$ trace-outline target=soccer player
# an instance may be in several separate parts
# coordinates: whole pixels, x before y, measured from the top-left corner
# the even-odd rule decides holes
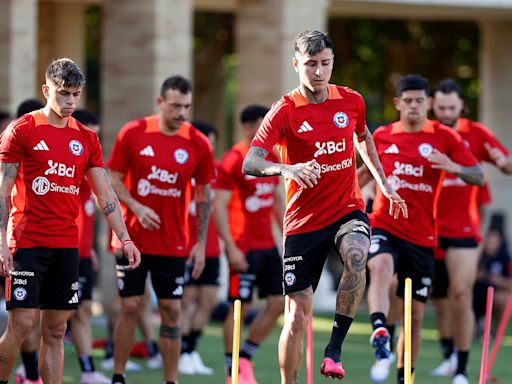
[[[20,346],[31,330],[37,310],[41,308],[41,343],[39,361],[41,375],[44,383],[61,383],[63,364],[63,339],[67,322],[72,310],[78,308],[78,232],[75,220],[79,209],[79,186],[85,175],[97,197],[100,208],[121,242],[129,268],[135,268],[140,263],[140,253],[129,236],[123,221],[119,204],[103,166],[101,147],[97,135],[71,117],[80,98],[85,80],[80,68],[70,59],[59,59],[50,63],[45,74],[45,83],[42,90],[47,102],[43,109],[25,115],[13,121],[0,137],[0,274],[6,276],[6,298],[9,315],[7,329],[0,339],[0,382],[6,384]]]
[[[213,374],[213,369],[205,365],[197,349],[198,342],[202,334],[203,328],[208,324],[211,314],[218,302],[217,295],[219,283],[219,267],[220,243],[215,224],[211,214],[207,235],[205,253],[205,268],[199,279],[192,279],[187,272],[182,301],[182,346],[179,364],[179,372],[183,374],[194,375],[192,374],[209,375]],[[192,125],[202,132],[209,140],[214,151],[218,134],[216,128],[209,124],[201,121],[193,121]],[[190,243],[194,244],[197,238],[196,207],[194,200],[189,207],[189,223]]]
[[[479,238],[478,211],[478,187],[468,185],[455,175],[448,175],[444,181],[437,208],[438,213],[439,247],[446,252],[445,262],[449,284],[448,294],[451,301],[450,311],[454,324],[453,330],[454,346],[457,351],[457,366],[453,382],[457,384],[464,384],[468,382],[466,375],[468,356],[474,332],[474,315],[472,309],[472,292],[476,277],[479,253],[477,247]],[[434,92],[432,109],[437,120],[459,133],[465,144],[479,162],[485,161],[493,165],[505,174],[512,174],[512,158],[507,150],[487,127],[477,122],[461,117],[464,111],[464,98],[462,90],[455,81],[448,79],[440,82]]]
[[[373,331],[370,340],[378,360],[389,356],[389,334],[385,326],[389,309],[389,287],[396,272],[398,279],[397,295],[403,298],[406,277],[412,278],[412,366],[414,367],[420,344],[420,334],[425,305],[432,282],[434,265],[433,250],[437,243],[435,217],[437,198],[444,172],[455,174],[467,183],[483,185],[483,171],[458,134],[447,127],[427,119],[430,103],[427,80],[417,75],[409,75],[400,79],[396,87],[395,107],[400,114],[400,121],[376,129],[374,136],[375,144],[389,182],[407,202],[409,211],[415,220],[390,220],[388,199],[378,191],[373,205],[372,222],[372,236],[368,264],[370,283],[368,291],[368,304]],[[398,384],[404,381],[403,343],[403,332],[402,328],[397,348]]]
[[[250,308],[254,287],[258,288],[259,297],[265,299],[266,305],[251,324],[247,339],[240,348],[240,382],[244,384],[256,384],[251,360],[261,344],[273,328],[278,317],[283,313],[284,301],[282,294],[282,265],[272,232],[273,216],[281,227],[284,210],[284,204],[279,187],[279,178],[275,176],[266,178],[246,176],[242,173],[242,164],[254,136],[269,108],[258,105],[249,105],[243,109],[240,115],[242,134],[242,140],[231,148],[222,159],[216,184],[215,210],[215,218],[219,234],[224,241],[230,265],[229,288],[228,298],[231,303],[238,299],[242,301],[242,318],[245,318]],[[233,307],[230,306],[224,325],[224,338],[226,354],[227,383],[231,383],[233,320]],[[277,156],[273,152],[268,156],[274,161],[278,161]]]
[[[164,383],[177,383],[178,365],[181,346],[180,322],[181,302],[183,291],[185,263],[192,264],[191,276],[197,280],[203,271],[205,260],[205,244],[211,205],[210,198],[210,185],[214,172],[212,150],[208,139],[187,121],[192,106],[192,86],[188,80],[180,76],[171,76],[163,82],[160,94],[156,101],[160,113],[127,123],[119,132],[108,164],[114,188],[126,208],[125,219],[129,230],[142,252],[141,265],[137,270],[124,271],[124,260],[118,260],[117,272],[119,293],[121,297],[121,311],[116,323],[114,334],[114,368],[113,383],[123,383],[125,366],[135,335],[135,328],[144,294],[146,277],[149,271],[157,298],[161,322],[159,338],[159,348],[164,364]],[[196,244],[189,248],[187,221],[192,177],[195,179],[194,195],[196,202],[198,237]]]
[[[332,332],[321,367],[322,375],[341,379],[345,374],[342,364],[341,348],[365,289],[366,257],[370,242],[370,229],[356,177],[355,146],[372,171],[379,186],[391,201],[390,213],[396,218],[401,211],[406,215],[406,204],[387,182],[381,167],[370,132],[366,127],[365,104],[360,94],[348,88],[329,84],[334,60],[332,40],[325,33],[317,31],[303,31],[295,38],[293,66],[299,76],[299,86],[274,104],[259,129],[244,162],[244,174],[259,176],[283,175],[285,179],[287,202],[284,224],[283,286],[285,293],[285,321],[279,343],[279,357],[282,384],[297,383],[302,359],[303,337],[311,316],[313,293],[318,283],[327,254],[331,250],[337,252],[345,266],[339,285]],[[280,152],[282,164],[266,160],[275,143]]]

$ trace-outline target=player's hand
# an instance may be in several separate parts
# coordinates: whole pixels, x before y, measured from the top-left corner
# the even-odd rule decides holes
[[[506,166],[508,162],[507,156],[498,148],[496,147],[492,147],[488,142],[484,142],[484,146],[488,153],[489,157],[494,164],[499,168],[502,168]]]
[[[196,243],[191,249],[189,257],[187,261],[188,264],[192,264],[193,268],[190,276],[194,279],[198,279],[201,275],[204,269],[205,265],[205,245],[200,243]]]
[[[158,230],[160,227],[161,221],[159,216],[153,209],[141,204],[139,204],[131,211],[135,214],[143,228],[150,230]]]
[[[0,275],[1,275],[5,277],[10,277],[13,267],[13,257],[11,253],[8,248],[4,248],[0,250]]]
[[[141,261],[141,256],[140,252],[136,246],[134,245],[133,241],[126,241],[123,243],[123,247],[122,249],[124,256],[128,260],[129,264],[126,268],[127,270],[131,270],[137,268],[139,265]]]
[[[240,272],[245,272],[248,270],[249,266],[247,262],[245,254],[235,245],[231,246],[228,246],[227,250],[227,254],[229,261],[230,265],[235,271]]]
[[[404,199],[388,184],[386,183],[382,191],[385,197],[389,198],[390,206],[389,211],[389,215],[394,217],[394,220],[398,218],[401,211],[404,218],[408,219],[408,209]]]
[[[454,162],[446,155],[442,153],[436,149],[434,149],[431,155],[427,158],[432,164],[432,168],[436,169],[440,169],[452,174],[458,174],[462,171],[460,165]]]
[[[291,165],[287,165],[283,167],[282,175],[287,178],[294,180],[297,184],[303,188],[312,188],[318,184],[318,180],[321,176],[320,171],[320,166],[315,160],[311,160],[305,163],[299,163]]]

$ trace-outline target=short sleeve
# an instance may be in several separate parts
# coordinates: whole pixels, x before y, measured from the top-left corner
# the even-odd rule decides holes
[[[286,101],[280,100],[274,104],[263,120],[254,138],[251,143],[251,146],[261,147],[269,152],[272,151],[273,145],[280,144],[284,136],[284,132],[288,123],[287,114],[290,107]]]
[[[7,163],[20,163],[24,155],[25,139],[24,133],[27,131],[30,117],[26,115],[19,119],[15,120],[9,124],[5,131],[0,135],[0,162]]]
[[[227,190],[235,190],[237,186],[236,179],[235,175],[238,175],[237,168],[239,168],[239,172],[241,175],[241,166],[240,157],[233,151],[229,151],[224,157],[221,162],[218,170],[218,174],[215,186],[216,189]]]
[[[477,160],[468,147],[464,142],[461,136],[454,130],[450,128],[443,128],[443,132],[447,141],[447,151],[446,155],[453,161],[463,166],[474,166],[478,164]]]
[[[206,137],[202,134],[196,134],[197,142],[197,149],[198,158],[197,165],[194,171],[193,176],[196,182],[196,185],[203,185],[211,183],[214,178],[215,174],[215,168],[214,164],[212,148],[210,143]]]
[[[496,137],[488,128],[481,124],[477,124],[476,126],[479,130],[482,137],[481,142],[483,147],[483,160],[490,163],[493,163],[486,148],[485,149],[485,144],[489,144],[492,148],[497,148],[507,156],[509,155],[509,151]]]
[[[120,131],[117,136],[109,159],[107,164],[109,168],[115,171],[127,174],[130,166],[131,149],[131,145],[130,138],[133,134],[133,130],[137,125],[133,122],[132,122],[125,125]]]
[[[355,131],[358,136],[362,135],[365,132],[366,128],[366,108],[364,100],[358,92],[356,100],[358,107],[358,117]]]
[[[90,155],[87,165],[87,169],[93,168],[95,167],[99,167],[103,168],[104,164],[102,156],[102,150],[100,142],[98,137],[95,132],[91,132],[92,138],[90,141],[91,142]]]

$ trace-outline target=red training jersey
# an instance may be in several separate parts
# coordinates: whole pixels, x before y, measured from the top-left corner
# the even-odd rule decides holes
[[[329,84],[328,89],[328,98],[322,103],[312,104],[296,89],[283,97],[273,105],[271,110],[266,116],[251,145],[264,148],[271,154],[273,146],[277,146],[283,164],[295,164],[314,160],[318,162],[321,175],[317,185],[312,188],[303,189],[294,181],[290,179],[285,180],[287,207],[284,220],[284,235],[310,232],[323,228],[347,214],[356,210],[364,210],[364,202],[357,182],[355,154],[353,139],[354,132],[361,134],[366,130],[365,105],[360,94],[348,88]]]
[[[79,195],[80,199],[79,213],[77,219],[79,245],[78,250],[80,258],[91,258],[91,253],[93,245],[94,230],[95,224],[95,216],[96,210],[94,197],[90,186],[86,178],[84,178],[80,186],[80,191]]]
[[[11,196],[11,207],[7,232],[10,249],[37,247],[52,248],[78,248],[78,231],[76,223],[80,203],[79,194],[81,183],[87,170],[94,167],[103,167],[101,147],[96,133],[81,124],[70,116],[66,127],[60,128],[50,125],[42,110],[38,110],[14,120],[2,134],[0,140],[0,161],[4,163],[19,163],[19,170]]]
[[[219,168],[219,173],[216,183],[216,189],[233,191],[232,200],[239,200],[231,206],[237,212],[242,212],[242,226],[239,231],[235,230],[235,240],[239,248],[243,251],[270,249],[276,247],[272,231],[272,222],[274,206],[274,197],[279,181],[279,176],[263,177],[256,177],[243,174],[242,169],[243,161],[250,147],[244,142],[239,142],[224,155]],[[271,151],[266,159],[274,162],[278,162],[277,156]],[[241,224],[230,222],[230,227]]]
[[[478,202],[479,186],[468,185],[455,175],[447,175],[444,181],[438,203],[438,220],[439,236],[451,238],[461,238],[480,237],[479,219],[479,200]],[[461,117],[457,122],[455,130],[459,133],[465,144],[470,150],[478,161],[492,162],[485,147],[486,144],[498,148],[508,156],[509,152],[497,139],[488,128],[481,124]]]
[[[141,252],[153,255],[187,257],[189,248],[188,213],[191,195],[191,179],[194,178],[199,185],[209,184],[213,178],[214,170],[211,144],[206,137],[189,123],[184,123],[175,135],[165,135],[160,130],[157,114],[127,123],[120,131],[116,139],[108,165],[113,170],[125,174],[125,183],[132,197],[142,204],[152,209],[159,215],[161,222],[159,230],[150,230],[144,229],[133,212],[125,208],[125,221],[131,237]]]
[[[423,247],[433,247],[437,246],[436,205],[445,171],[433,168],[427,158],[436,149],[449,157],[455,162],[464,166],[473,166],[478,163],[458,134],[452,129],[428,119],[420,132],[405,132],[402,123],[398,122],[380,127],[374,133],[374,139],[378,154],[384,171],[390,184],[406,202],[410,218],[406,219],[401,215],[395,220],[389,213],[389,201],[378,188],[373,206],[372,223],[374,227],[383,229],[402,239]]]

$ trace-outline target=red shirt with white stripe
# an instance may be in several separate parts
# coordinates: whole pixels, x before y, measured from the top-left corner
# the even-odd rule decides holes
[[[312,104],[296,89],[283,97],[273,105],[271,110],[266,116],[251,145],[264,148],[271,154],[274,144],[280,153],[282,163],[287,164],[303,163],[312,160],[318,161],[321,177],[313,188],[302,189],[294,180],[285,179],[287,207],[284,220],[284,235],[315,231],[325,227],[347,214],[356,210],[364,210],[364,202],[357,182],[355,156],[353,139],[354,133],[362,134],[365,130],[366,125],[364,101],[360,94],[348,88],[334,85],[328,85],[328,99],[321,103]]]

